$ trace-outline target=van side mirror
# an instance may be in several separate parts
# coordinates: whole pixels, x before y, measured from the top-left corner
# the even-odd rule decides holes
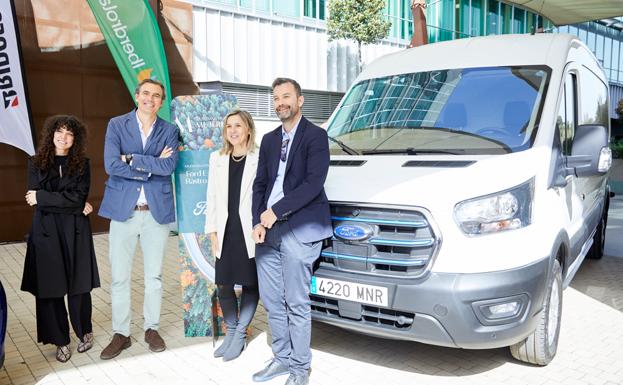
[[[574,175],[578,177],[600,175],[604,174],[609,170],[612,163],[612,155],[609,146],[609,141],[608,128],[602,125],[587,124],[578,126],[576,130],[572,145],[571,155],[566,157],[566,161],[567,175]]]

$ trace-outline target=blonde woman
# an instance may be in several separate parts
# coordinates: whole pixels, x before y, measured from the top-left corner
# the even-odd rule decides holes
[[[236,110],[226,115],[223,125],[223,149],[210,155],[207,197],[207,214],[205,232],[210,235],[213,255],[217,258],[215,268],[215,282],[218,288],[218,296],[227,330],[224,341],[214,353],[214,357],[222,357],[226,361],[237,358],[244,348],[246,340],[246,330],[255,313],[259,298],[255,258],[255,243],[252,238],[252,219],[251,215],[252,187],[255,178],[258,161],[258,154],[255,143],[255,126],[251,116],[247,111]],[[234,289],[235,284],[242,285],[243,289],[239,308]]]

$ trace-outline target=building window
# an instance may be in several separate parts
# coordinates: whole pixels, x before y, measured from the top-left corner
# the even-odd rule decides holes
[[[525,10],[514,7],[513,14],[513,22],[512,33],[518,34],[525,33],[525,20],[526,14]]]
[[[454,4],[454,0],[441,0],[431,4],[431,5],[426,8],[426,13],[429,41],[431,43],[442,41],[452,40],[454,37],[455,26],[454,15],[455,6]]]
[[[325,13],[326,1],[324,0],[303,0],[303,13],[305,17],[308,17],[323,20],[325,19],[326,11]]]
[[[470,0],[456,0],[455,17],[455,24],[457,27],[457,34],[456,38],[470,37]]]
[[[507,34],[512,33],[512,16],[513,6],[509,4],[500,3],[500,20],[501,24],[500,26],[500,30],[502,34]]]
[[[488,0],[487,25],[487,32],[486,30],[487,35],[496,35],[500,33],[500,3],[494,0]]]
[[[251,10],[263,12],[269,12],[270,10],[270,0],[239,0],[241,9],[242,8],[251,9]]]
[[[388,37],[393,38],[397,38],[403,40],[410,40],[413,32],[413,19],[410,6],[409,1],[395,0],[386,0],[385,5],[385,10],[384,12],[387,19],[391,24]]]
[[[486,0],[471,0],[471,13],[470,11],[471,20],[469,32],[471,36],[480,36],[484,35],[485,28],[484,24],[485,20],[485,14],[484,3],[486,3]]]
[[[300,3],[299,1],[288,1],[272,0],[272,9],[273,13],[279,16],[295,17],[297,18],[301,16]]]

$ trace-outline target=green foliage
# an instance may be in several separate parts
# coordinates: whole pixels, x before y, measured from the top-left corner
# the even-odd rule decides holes
[[[610,148],[612,152],[613,158],[622,158],[623,156],[623,141],[621,140],[617,140],[613,138],[611,138],[610,144]],[[618,104],[621,105],[621,103]]]
[[[329,16],[327,25],[329,40],[348,39],[357,42],[359,50],[362,44],[373,44],[386,37],[391,26],[391,22],[388,21],[383,14],[385,4],[384,0],[331,0],[328,5],[329,11]]]
[[[620,99],[618,102],[616,107],[615,110],[619,118],[619,122],[620,120],[623,124],[623,99]]]

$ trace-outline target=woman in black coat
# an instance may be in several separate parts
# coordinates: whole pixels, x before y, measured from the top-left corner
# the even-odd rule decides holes
[[[66,294],[70,319],[73,329],[80,341],[77,347],[78,352],[84,352],[93,347],[91,290],[100,285],[90,223],[86,216],[92,211],[91,205],[86,202],[90,185],[89,161],[86,157],[86,127],[76,117],[59,115],[46,119],[37,152],[29,161],[27,203],[36,208],[28,241],[21,289],[32,293],[36,299],[36,315],[38,342],[55,344],[57,361],[66,362],[71,357],[69,327],[64,299]]]

